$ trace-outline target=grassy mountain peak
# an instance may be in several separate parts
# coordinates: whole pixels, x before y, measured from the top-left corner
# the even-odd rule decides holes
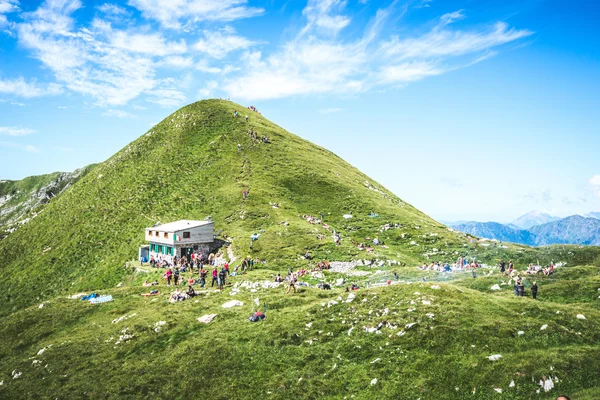
[[[191,104],[173,113],[142,136],[96,167],[49,205],[32,221],[0,242],[0,249],[8,260],[1,282],[0,299],[5,306],[30,303],[36,298],[43,298],[71,288],[89,289],[115,285],[127,271],[123,267],[126,261],[137,259],[137,248],[144,243],[144,228],[156,223],[185,219],[201,219],[211,216],[221,237],[231,241],[234,254],[244,256],[249,253],[250,234],[261,233],[260,239],[254,243],[251,255],[282,267],[307,265],[298,258],[309,249],[316,258],[341,261],[355,258],[392,259],[407,263],[419,262],[432,254],[450,257],[467,242],[465,235],[452,232],[402,200],[331,152],[291,134],[257,113],[232,102],[220,100],[206,100]],[[323,216],[324,224],[309,224],[304,215]],[[41,287],[31,288],[29,280],[34,276],[45,282]],[[356,248],[362,242],[374,248],[371,254]],[[332,238],[334,231],[341,236],[341,245],[336,246]],[[375,236],[386,245],[380,246],[368,244]],[[242,190],[248,190],[248,199],[242,199]],[[256,132],[259,140],[253,140],[251,132]],[[241,113],[236,119],[233,115],[235,109]],[[268,144],[259,139],[264,136],[268,137]]]

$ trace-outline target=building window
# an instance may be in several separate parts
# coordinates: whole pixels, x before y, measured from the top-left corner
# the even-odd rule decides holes
[[[168,234],[166,231],[164,234],[164,238],[167,239],[168,239]]]
[[[158,237],[159,236],[159,232],[157,231],[155,231],[155,236]]]
[[[185,239],[189,239],[190,237],[190,232],[183,232],[183,238]]]

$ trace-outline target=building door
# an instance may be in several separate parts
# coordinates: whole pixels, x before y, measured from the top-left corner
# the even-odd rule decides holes
[[[192,248],[181,248],[181,256],[183,257],[185,256],[188,261],[191,259],[191,255],[193,251]]]

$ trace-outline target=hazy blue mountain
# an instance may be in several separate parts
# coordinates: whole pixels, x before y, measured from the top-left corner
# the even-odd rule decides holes
[[[584,217],[591,218],[600,219],[600,212],[591,212],[585,215],[584,216]]]
[[[532,211],[512,221],[512,224],[522,229],[528,229],[534,226],[556,221],[561,219],[538,211]]]
[[[535,235],[526,230],[516,229],[509,226],[494,222],[476,222],[473,221],[451,226],[454,229],[479,237],[491,239],[496,239],[500,241],[510,242],[528,245],[535,245],[536,241]]]
[[[536,245],[564,244],[600,245],[600,219],[583,217],[578,215],[574,215],[557,221],[535,226],[529,229],[536,237]]]

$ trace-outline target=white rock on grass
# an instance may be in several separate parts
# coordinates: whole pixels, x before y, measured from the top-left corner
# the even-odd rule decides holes
[[[348,297],[346,301],[348,303],[352,302],[355,298],[357,296],[353,293],[350,293],[348,296]]]
[[[523,331],[518,331],[518,335],[522,335],[526,332]]]
[[[217,315],[218,314],[207,314],[209,315],[205,315],[197,319],[199,322],[207,324],[211,322]]]
[[[405,329],[409,329],[417,323],[410,323],[406,325],[405,328]]]
[[[22,374],[22,372],[18,372],[17,370],[13,370],[12,375],[12,379],[18,379]]]
[[[377,378],[374,378],[371,382],[370,384],[373,385],[377,384],[378,381]]]
[[[238,300],[233,300],[228,302],[222,305],[222,308],[230,308],[239,306],[243,306],[243,302],[242,302]]]
[[[44,303],[42,303],[37,307],[40,309],[44,307]]]
[[[502,389],[500,388],[494,388],[494,390],[498,393],[502,393]]]
[[[352,331],[354,330],[354,327],[351,327],[348,331],[348,336],[350,336]]]
[[[502,359],[502,355],[498,354],[494,354],[496,355],[492,355],[488,357],[487,358],[491,361],[496,361],[500,359],[501,357]]]
[[[584,315],[580,314],[579,313],[576,317],[578,318],[576,319],[586,320],[586,317]]]
[[[491,289],[492,290],[496,291],[501,290],[501,287],[497,284],[496,284],[492,286]]]
[[[542,330],[546,330],[548,326],[549,325],[545,324],[539,329]]]
[[[515,383],[514,380],[512,380],[509,385],[509,387],[515,387]]]
[[[435,315],[432,313],[427,313],[426,316],[430,318],[434,318]]]
[[[154,332],[160,332],[160,329],[161,325],[165,325],[164,324],[159,324],[162,322],[167,323],[164,321],[158,321],[154,326]]]
[[[440,289],[440,286],[436,285],[432,285],[431,288],[432,289]]]

